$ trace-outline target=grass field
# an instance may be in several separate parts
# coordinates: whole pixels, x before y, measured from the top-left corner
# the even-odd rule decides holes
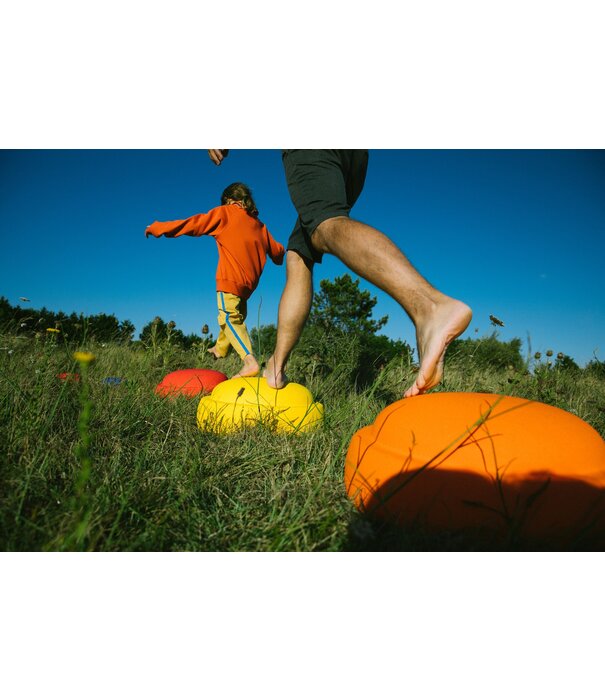
[[[2,339],[1,401],[0,546],[5,551],[75,550],[114,551],[345,551],[468,550],[482,547],[454,532],[435,535],[377,525],[361,517],[347,497],[343,485],[343,462],[348,444],[356,429],[373,421],[380,409],[400,398],[416,371],[401,358],[388,363],[371,384],[359,389],[350,378],[350,369],[345,360],[326,376],[314,372],[305,356],[293,354],[290,367],[291,380],[304,383],[325,407],[325,425],[315,433],[298,435],[274,434],[261,426],[227,436],[201,433],[196,424],[196,399],[165,400],[152,391],[165,374],[181,367],[214,367],[229,375],[238,369],[238,359],[231,356],[218,365],[200,350],[186,351],[170,347],[147,349],[130,345],[87,346],[97,359],[86,369],[73,360],[73,348],[64,347],[57,338],[29,339],[7,336]],[[449,359],[443,391],[485,391],[536,399],[573,412],[605,436],[605,381],[585,371],[566,372],[541,364],[532,371],[479,369],[469,359],[458,363],[455,356]],[[58,373],[83,371],[82,382],[60,381]],[[126,378],[119,386],[102,383],[105,377]]]

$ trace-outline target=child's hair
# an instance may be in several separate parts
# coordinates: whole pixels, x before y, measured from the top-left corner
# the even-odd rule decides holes
[[[223,192],[221,196],[221,203],[222,205],[226,204],[228,200],[240,201],[245,209],[251,216],[256,217],[258,216],[258,210],[253,199],[251,189],[245,184],[240,182],[236,182],[229,185]]]

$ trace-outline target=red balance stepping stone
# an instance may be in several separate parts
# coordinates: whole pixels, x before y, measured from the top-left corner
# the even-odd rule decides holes
[[[204,393],[209,393],[220,383],[228,379],[224,373],[210,369],[183,369],[172,372],[165,376],[155,389],[155,393],[164,396],[170,396],[183,395],[189,397],[194,397]]]

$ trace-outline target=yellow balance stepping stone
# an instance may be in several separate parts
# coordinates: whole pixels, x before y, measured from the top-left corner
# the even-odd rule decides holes
[[[295,383],[290,383],[280,390],[269,387],[265,378],[259,377],[241,378],[237,377],[220,383],[213,390],[210,396],[203,397],[200,401],[197,412],[197,422],[201,430],[224,433],[234,432],[246,426],[263,424],[278,432],[306,432],[318,428],[323,420],[324,409],[321,403],[314,402],[313,397],[307,388]]]

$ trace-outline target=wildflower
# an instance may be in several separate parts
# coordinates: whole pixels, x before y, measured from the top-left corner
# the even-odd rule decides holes
[[[553,356],[553,351],[549,349],[549,350],[546,351],[546,356],[549,357],[549,358]]]
[[[493,315],[490,314],[489,318],[492,325],[497,326],[504,327],[504,322],[499,319]]]
[[[541,358],[541,354],[540,352],[536,352],[534,356],[535,359],[538,360]]]
[[[203,335],[207,335],[209,332],[209,328],[207,324],[204,324],[201,330],[201,331]]]
[[[565,357],[564,353],[560,352],[557,355],[557,359],[559,360],[563,360]]]
[[[167,328],[172,330],[173,329],[176,327],[176,323],[175,322],[171,320],[167,325]]]
[[[79,382],[80,380],[80,375],[77,373],[64,372],[56,375],[60,380],[65,381],[70,381]]]
[[[88,365],[96,359],[93,353],[88,352],[84,352],[78,351],[73,354],[74,359],[83,365]]]
[[[57,334],[61,332],[59,329],[55,328],[48,328],[45,330],[49,333]]]

